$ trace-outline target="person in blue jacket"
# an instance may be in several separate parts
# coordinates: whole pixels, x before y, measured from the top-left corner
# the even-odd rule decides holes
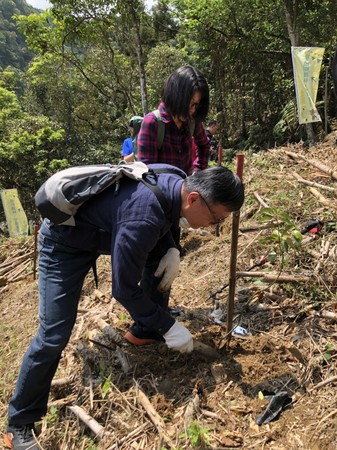
[[[122,150],[121,155],[124,161],[129,162],[133,162],[134,160],[134,150],[133,148],[132,137],[127,137],[129,138],[124,139],[122,146]],[[131,131],[132,133],[132,128]]]
[[[130,136],[123,141],[122,148],[121,156],[125,162],[132,162],[136,160],[135,148],[136,144],[134,142],[139,131],[141,124],[144,118],[140,116],[133,116],[129,123]]]
[[[242,206],[244,199],[244,191],[240,179],[225,167],[213,166],[188,177],[180,169],[164,164],[154,164],[149,167],[174,169],[174,173],[160,173],[157,177],[157,184],[165,197],[168,207],[165,213],[153,191],[146,184],[122,177],[117,193],[114,185],[83,204],[76,215],[76,219],[82,226],[58,226],[45,219],[39,232],[39,328],[24,356],[15,390],[9,405],[7,431],[5,435],[5,445],[15,450],[39,450],[33,433],[34,423],[40,420],[47,410],[47,404],[52,379],[57,369],[61,354],[68,342],[74,325],[84,280],[98,254],[110,254],[112,270],[112,296],[124,306],[138,327],[148,333],[150,339],[137,341],[137,336],[132,336],[132,327],[126,336],[129,342],[140,345],[163,340],[169,348],[186,354],[194,349],[191,332],[171,316],[167,304],[162,305],[151,297],[151,289],[141,284],[142,275],[149,253],[158,244],[162,254],[156,273],[159,290],[164,291],[169,289],[179,271],[180,256],[170,232],[172,224],[178,227],[181,218],[193,228],[216,225]],[[83,222],[92,225],[83,227]]]
[[[129,137],[124,139],[122,146],[121,156],[125,162],[133,162],[134,160],[134,151],[132,139],[133,129],[133,120],[131,119],[129,123],[129,129],[130,135]]]

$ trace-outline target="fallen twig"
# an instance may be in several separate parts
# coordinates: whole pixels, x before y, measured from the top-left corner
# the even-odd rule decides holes
[[[7,281],[11,283],[15,282],[20,281],[26,278],[30,275],[34,273],[33,272],[31,269],[30,271],[25,273],[26,274],[19,275],[14,278],[10,280]]]
[[[240,277],[248,277],[252,278],[255,277],[262,278],[267,281],[283,282],[296,283],[307,282],[311,280],[311,278],[307,276],[280,275],[272,273],[258,272],[237,272],[237,276]]]
[[[145,394],[137,385],[136,387],[136,396],[137,400],[143,407],[151,420],[157,429],[159,436],[171,447],[169,448],[174,448],[175,446],[173,442],[170,437],[166,433],[165,424],[163,420],[153,406],[150,401]]]
[[[332,192],[336,192],[337,190],[336,188],[329,186],[323,185],[319,183],[310,181],[303,179],[300,175],[295,172],[293,172],[293,175],[299,183],[304,184],[310,186],[316,187],[321,189],[324,190]]]
[[[241,215],[241,221],[251,218],[258,210],[258,207],[255,205],[254,205],[249,208],[244,210]]]
[[[196,414],[200,412],[200,398],[198,394],[196,393],[194,397],[190,400],[186,408],[184,416],[184,423],[185,429],[189,428],[190,425],[195,415]]]
[[[329,414],[322,418],[316,427],[314,431],[310,437],[310,442],[313,443],[312,440],[314,436],[321,424],[327,420],[327,419],[336,415],[337,413],[337,409],[334,410],[329,413]],[[316,442],[318,438],[314,441],[314,443]]]
[[[72,378],[68,377],[62,377],[64,378],[53,379],[51,385],[52,389],[54,387],[61,387],[65,386],[69,384],[73,381]]]
[[[277,222],[279,223],[274,222],[273,223],[269,223],[261,225],[253,225],[245,227],[241,227],[240,226],[239,231],[243,233],[245,232],[248,232],[262,230],[271,228],[275,228],[283,223],[284,222]]]
[[[253,193],[256,198],[261,205],[265,208],[268,208],[269,206],[260,196],[257,192],[255,192]]]
[[[132,438],[133,438],[139,434],[144,432],[144,429],[148,428],[148,424],[147,423],[143,423],[142,425],[138,427],[127,435],[120,439],[113,445],[106,450],[117,450],[123,443]]]
[[[286,154],[294,159],[301,159],[307,163],[317,168],[324,173],[328,174],[330,177],[337,180],[337,171],[334,170],[325,165],[318,161],[309,159],[305,156],[288,151],[285,151]]]
[[[324,386],[333,382],[337,381],[337,376],[333,376],[323,381],[312,387],[311,391],[318,389]]]
[[[97,438],[102,439],[103,435],[104,435],[105,431],[104,427],[101,425],[83,409],[80,407],[76,405],[68,406],[68,407],[93,433],[94,433]]]
[[[124,341],[121,335],[110,325],[105,321],[99,317],[94,317],[94,319],[97,324],[102,331],[105,336],[108,337],[109,341],[113,342],[116,346],[121,346],[124,342]]]
[[[337,314],[330,311],[323,310],[321,311],[320,311],[318,315],[323,318],[327,319],[334,322],[337,322]]]
[[[59,408],[72,403],[75,401],[76,401],[76,395],[70,395],[66,397],[65,397],[55,400],[48,402],[48,408],[54,407],[58,407]]]
[[[309,189],[312,194],[319,200],[319,202],[328,207],[331,208],[337,209],[337,206],[333,201],[329,200],[318,192],[318,190],[312,187],[309,188]]]
[[[209,417],[213,419],[218,420],[223,423],[226,424],[227,424],[227,421],[221,417],[217,414],[213,412],[206,410],[202,409],[201,412],[201,413],[207,417]]]
[[[24,273],[30,265],[32,261],[28,260],[21,264],[13,271],[8,274],[8,282],[12,282],[17,281],[19,277],[26,276],[26,274],[22,274]],[[32,271],[29,272],[32,273]]]

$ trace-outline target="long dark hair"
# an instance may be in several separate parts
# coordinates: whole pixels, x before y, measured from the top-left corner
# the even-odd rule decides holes
[[[189,106],[194,93],[198,90],[201,94],[201,100],[194,116],[195,120],[200,121],[204,121],[208,113],[209,105],[209,90],[207,82],[203,74],[193,67],[189,65],[185,65],[175,70],[166,81],[162,90],[162,100],[165,104],[170,114],[174,117],[182,117],[187,118],[189,114]]]

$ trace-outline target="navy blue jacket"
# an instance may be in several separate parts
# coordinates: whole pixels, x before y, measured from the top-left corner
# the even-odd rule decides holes
[[[68,244],[73,247],[105,254],[111,254],[112,276],[112,296],[124,306],[135,320],[139,320],[144,326],[158,330],[162,334],[166,333],[173,324],[174,320],[169,313],[163,310],[148,297],[139,286],[143,269],[150,251],[159,243],[164,253],[171,247],[176,247],[170,232],[171,226],[179,227],[181,204],[181,191],[183,180],[187,175],[179,169],[174,167],[176,174],[159,174],[157,184],[163,193],[168,203],[168,210],[165,214],[156,196],[145,184],[122,177],[117,193],[115,184],[96,197],[88,201],[81,207],[76,215],[76,221],[88,223],[95,227],[75,226],[60,226],[59,229]],[[148,167],[167,168],[174,168],[165,164],[153,164]]]

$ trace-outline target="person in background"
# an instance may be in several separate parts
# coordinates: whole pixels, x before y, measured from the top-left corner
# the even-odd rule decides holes
[[[210,146],[203,124],[209,110],[209,88],[205,78],[197,69],[187,64],[175,70],[166,81],[162,89],[161,102],[158,107],[160,119],[165,125],[164,139],[160,150],[157,145],[158,125],[157,118],[153,112],[148,113],[144,118],[139,132],[137,145],[138,153],[138,159],[146,164],[157,163],[164,163],[173,165],[183,170],[187,175],[207,167],[209,158]],[[192,156],[192,136],[196,145],[197,151],[194,159]]]
[[[122,156],[124,161],[127,162],[134,162],[136,159],[135,149],[135,145],[134,143],[136,139],[138,133],[143,119],[141,116],[133,116],[130,121],[129,124],[129,128],[131,137],[125,139],[122,146]]]
[[[14,450],[36,450],[40,448],[33,434],[34,424],[46,414],[51,383],[58,366],[63,350],[69,341],[76,318],[83,283],[93,261],[101,254],[111,254],[112,295],[129,313],[139,328],[152,337],[151,342],[142,340],[141,344],[164,341],[169,349],[185,353],[193,351],[193,338],[187,328],[172,317],[168,308],[157,303],[148,291],[140,285],[141,275],[151,249],[158,243],[162,256],[156,270],[159,288],[165,290],[171,285],[179,271],[179,266],[170,266],[168,254],[179,253],[172,239],[163,239],[173,223],[177,227],[181,216],[194,228],[216,225],[242,206],[244,199],[244,191],[240,179],[226,168],[217,166],[206,169],[186,178],[182,170],[165,165],[154,165],[154,168],[171,170],[157,175],[156,182],[164,197],[167,208],[162,209],[155,193],[143,183],[123,178],[117,192],[114,184],[83,204],[76,214],[79,225],[73,226],[56,225],[45,218],[39,233],[39,327],[23,359],[15,390],[8,407],[8,426],[4,438],[5,446]]]
[[[216,120],[210,120],[207,126],[205,131],[208,138],[210,142],[210,156],[209,160],[212,161],[217,161],[217,155],[218,143],[214,136],[217,132],[219,127]]]
[[[123,142],[121,155],[124,161],[127,162],[133,162],[134,160],[134,152],[132,140],[133,128],[133,123],[132,118],[129,123],[129,125],[130,137],[126,138]]]
[[[175,70],[168,78],[164,84],[161,95],[161,102],[158,107],[159,120],[153,111],[144,116],[139,133],[137,145],[138,159],[146,164],[157,163],[166,163],[180,168],[188,175],[206,168],[209,160],[210,144],[204,129],[203,122],[207,116],[209,107],[209,88],[206,80],[202,73],[190,65],[185,65]],[[154,274],[159,260],[160,250],[157,246],[150,254],[148,261],[144,270],[141,285],[152,291],[152,298],[160,304],[167,306],[169,302],[170,290],[163,292],[158,291],[158,282]],[[137,337],[140,346],[143,339],[147,338],[144,332],[134,325],[125,337],[130,341],[133,336]],[[162,146],[158,148],[157,138],[158,134],[158,120],[164,122],[165,130]],[[180,228],[173,224],[171,231],[177,247],[181,253],[180,240]],[[175,261],[172,254],[170,264],[174,265]]]

